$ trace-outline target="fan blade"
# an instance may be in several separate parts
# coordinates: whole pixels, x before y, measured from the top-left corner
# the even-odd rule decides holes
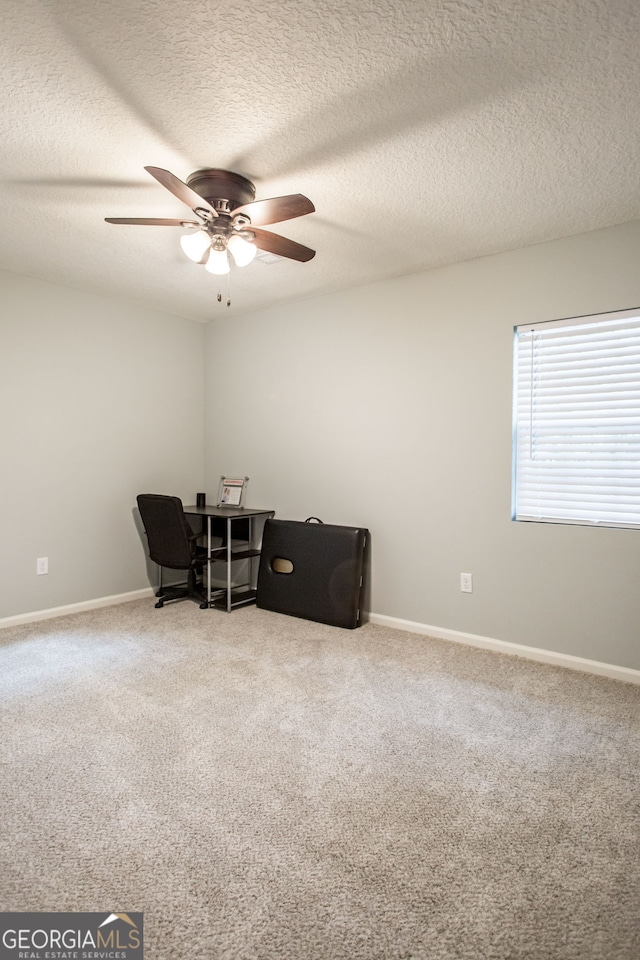
[[[207,201],[193,190],[189,186],[167,170],[147,165],[144,169],[166,188],[195,212],[199,210],[205,211],[213,217],[217,217],[217,212]]]
[[[302,262],[310,261],[315,255],[315,251],[294,241],[276,234],[264,230],[256,229],[251,226],[250,231],[255,234],[254,243],[258,248],[285,258],[293,259]]]
[[[254,201],[246,204],[233,210],[233,216],[244,214],[250,218],[252,224],[261,225],[267,225],[281,222],[314,212],[315,208],[312,202],[306,197],[300,194],[295,194],[276,198]]]
[[[201,223],[197,221],[172,219],[154,218],[105,218],[106,222],[118,224],[143,225],[150,225],[177,226],[185,228],[192,226],[200,227]]]

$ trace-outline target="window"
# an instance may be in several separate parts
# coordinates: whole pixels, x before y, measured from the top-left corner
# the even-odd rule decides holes
[[[515,327],[514,358],[514,454],[513,519],[520,520],[640,528],[640,309]]]

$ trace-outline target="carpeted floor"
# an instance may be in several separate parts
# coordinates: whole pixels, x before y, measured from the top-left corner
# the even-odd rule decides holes
[[[0,684],[2,711],[0,806],[1,841],[0,908],[5,911],[144,911],[146,960],[610,960],[639,960],[640,945],[640,687],[369,625],[351,632],[246,607],[229,615],[185,602],[157,611],[145,600],[0,632]]]

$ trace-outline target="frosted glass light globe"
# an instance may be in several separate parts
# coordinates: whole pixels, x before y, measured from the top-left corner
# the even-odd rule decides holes
[[[198,231],[187,234],[180,238],[180,244],[182,249],[186,256],[194,262],[199,263],[203,262],[206,252],[209,248],[211,240],[205,231],[199,230]]]
[[[215,275],[224,275],[230,272],[230,267],[227,254],[226,249],[220,250],[216,250],[212,248],[205,266],[207,271]]]
[[[252,243],[246,241],[239,235],[235,234],[229,240],[227,246],[233,257],[237,266],[242,267],[249,264],[256,257],[257,250],[256,246]]]

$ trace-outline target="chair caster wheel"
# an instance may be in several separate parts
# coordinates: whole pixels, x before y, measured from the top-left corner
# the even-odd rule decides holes
[[[209,607],[208,603],[204,602],[202,603],[200,603],[200,609],[208,609]]]
[[[160,601],[155,604],[155,608],[158,609],[163,607],[164,606],[164,602],[162,601]]]

